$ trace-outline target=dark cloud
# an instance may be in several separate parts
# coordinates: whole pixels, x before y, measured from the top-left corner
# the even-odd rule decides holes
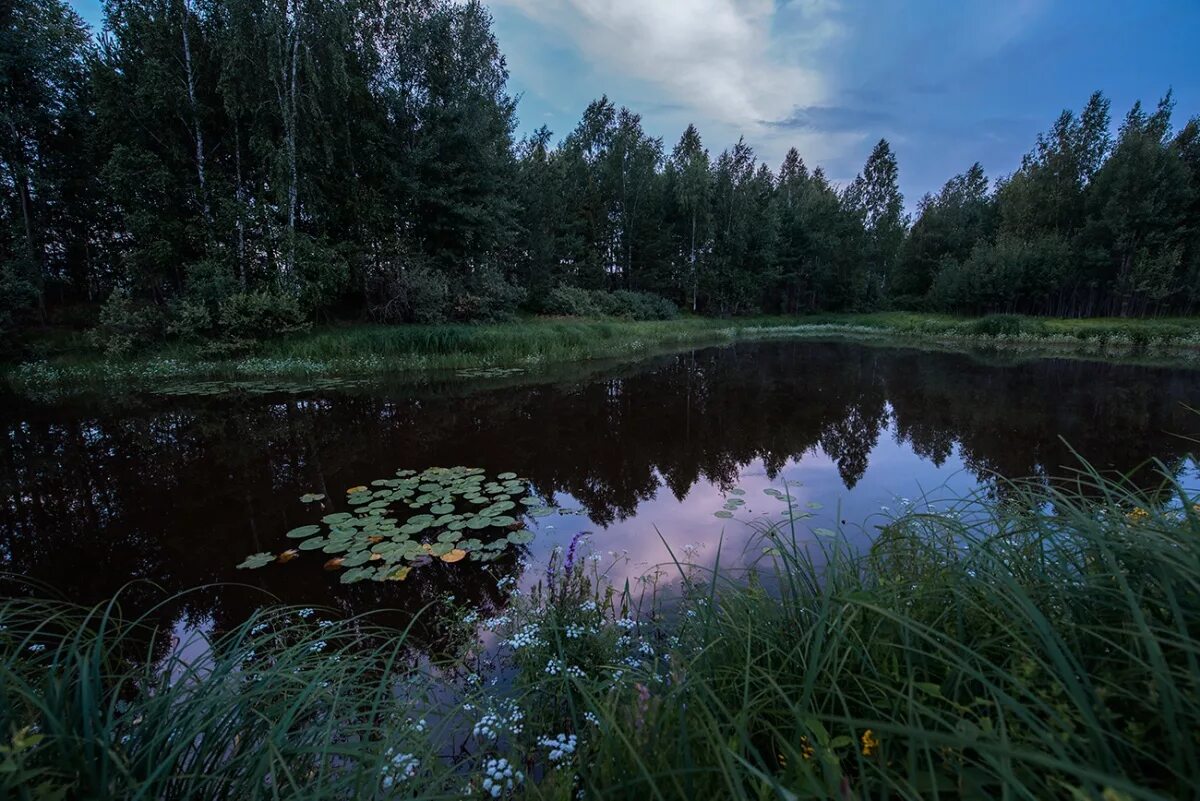
[[[764,121],[765,124],[778,129],[803,130],[832,133],[857,132],[895,123],[895,117],[889,112],[876,109],[868,109],[838,106],[807,106],[796,108],[788,117],[773,121]]]

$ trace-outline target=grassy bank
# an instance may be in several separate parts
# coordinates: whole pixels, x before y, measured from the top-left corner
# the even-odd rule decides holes
[[[462,371],[469,377],[483,371],[538,371],[553,365],[603,359],[626,359],[679,348],[776,337],[805,338],[843,338],[961,349],[996,349],[1018,353],[1076,355],[1098,358],[1142,358],[1183,363],[1200,362],[1200,322],[1189,319],[1128,320],[1124,319],[1037,319],[1003,315],[974,319],[901,312],[882,313],[722,319],[698,318],[645,322],[607,320],[535,319],[490,325],[388,326],[366,324],[318,328],[305,333],[262,343],[252,355],[214,359],[198,346],[175,345],[151,354],[111,360],[79,346],[58,344],[45,358],[9,367],[4,376],[17,391],[71,391],[105,387],[122,391],[161,386],[162,382],[252,379],[304,379],[382,375],[424,376]]]
[[[533,592],[511,594],[502,609],[468,610],[441,624],[461,637],[461,649],[433,672],[405,653],[405,633],[308,610],[272,608],[235,630],[212,635],[209,658],[146,663],[144,621],[124,621],[113,606],[85,611],[61,604],[8,600],[0,608],[0,725],[6,733],[0,778],[6,797],[208,798],[679,798],[978,798],[1166,799],[1194,795],[1200,765],[1200,506],[1164,472],[1161,491],[1151,496],[1085,472],[1078,494],[1012,486],[1006,502],[968,498],[945,512],[907,514],[885,528],[870,554],[854,555],[833,539],[811,539],[796,517],[760,527],[764,581],[749,581],[724,569],[671,565],[677,605],[663,607],[662,581],[613,587],[583,542],[555,555]]]

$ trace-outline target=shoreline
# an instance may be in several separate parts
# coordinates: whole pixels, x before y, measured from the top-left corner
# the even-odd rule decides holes
[[[521,372],[534,373],[565,364],[609,360],[634,360],[689,348],[778,339],[839,340],[974,353],[999,353],[1027,358],[1060,357],[1200,368],[1200,319],[1141,320],[1098,318],[1076,320],[1001,316],[966,318],[897,312],[796,317],[755,317],[733,320],[692,317],[653,322],[541,318],[485,325],[400,326],[365,324],[324,327],[262,343],[254,353],[235,358],[205,358],[200,348],[179,345],[141,356],[111,360],[96,352],[71,353],[5,367],[0,378],[10,391],[27,396],[63,396],[118,389],[129,392],[154,389],[171,382],[213,382],[259,380],[356,379],[403,376],[420,379],[456,377],[470,379]]]

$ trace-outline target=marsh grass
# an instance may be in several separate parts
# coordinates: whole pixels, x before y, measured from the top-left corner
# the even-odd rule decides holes
[[[1,718],[11,740],[0,777],[25,776],[20,792],[69,787],[72,797],[207,798],[326,797],[474,797],[681,799],[842,798],[1166,799],[1194,796],[1200,764],[1200,508],[1169,467],[1160,464],[1161,482],[1152,492],[1084,467],[1071,485],[1011,484],[1001,494],[969,497],[940,512],[908,512],[885,525],[870,552],[857,552],[838,537],[811,537],[800,518],[756,522],[763,555],[756,573],[736,574],[725,565],[697,566],[684,554],[645,581],[612,585],[599,555],[557,551],[540,582],[488,622],[469,609],[457,624],[472,639],[477,625],[494,632],[498,646],[467,645],[455,663],[442,666],[443,681],[489,661],[500,684],[473,675],[456,694],[422,694],[415,673],[400,657],[406,635],[351,621],[318,627],[281,608],[213,639],[212,656],[195,663],[167,660],[135,667],[148,635],[107,607],[89,611],[15,599],[2,605]],[[401,784],[379,783],[397,753],[421,765]],[[423,734],[404,722],[420,714],[460,729],[454,737]],[[523,777],[509,786],[490,782],[499,760]]]
[[[998,315],[975,319],[905,312],[721,319],[692,317],[644,322],[566,318],[534,318],[489,325],[390,325],[367,324],[328,326],[259,343],[253,351],[236,357],[215,358],[194,345],[174,344],[152,353],[110,359],[88,349],[62,351],[7,368],[3,376],[12,389],[31,394],[83,392],[99,389],[126,392],[155,388],[165,382],[253,379],[303,380],[330,377],[388,376],[409,378],[453,377],[454,372],[498,368],[537,372],[552,366],[604,359],[630,359],[684,348],[772,338],[813,339],[836,338],[947,349],[1001,351],[1019,356],[1060,355],[1106,359],[1129,359],[1160,363],[1189,363],[1200,360],[1200,324],[1191,319],[1126,320],[1122,319],[1070,320]]]

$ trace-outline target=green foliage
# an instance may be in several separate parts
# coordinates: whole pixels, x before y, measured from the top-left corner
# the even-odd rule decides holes
[[[281,291],[258,290],[250,292],[238,292],[227,297],[219,304],[216,324],[219,337],[231,343],[252,343],[275,336],[297,332],[307,327],[307,320],[299,301],[294,295]]]
[[[179,3],[166,14],[157,0],[122,0],[105,6],[105,35],[95,39],[63,0],[15,0],[0,35],[0,92],[9,122],[0,133],[0,251],[9,254],[0,297],[0,326],[21,327],[59,317],[55,304],[98,304],[120,287],[137,306],[156,305],[171,337],[192,343],[212,339],[214,351],[246,348],[252,340],[225,331],[221,310],[235,294],[278,293],[294,297],[307,321],[368,318],[387,323],[489,322],[510,319],[522,311],[665,320],[669,304],[712,316],[866,311],[893,308],[1067,316],[1193,314],[1200,305],[1200,120],[1173,132],[1169,94],[1150,114],[1135,104],[1114,140],[1109,131],[1109,102],[1096,92],[1079,114],[1063,112],[1015,171],[990,187],[978,163],[920,202],[912,227],[903,211],[898,154],[882,139],[844,191],[790,149],[775,173],[743,139],[712,156],[693,125],[670,150],[647,133],[638,114],[601,96],[557,143],[545,127],[515,143],[516,105],[490,16],[480,3],[339,0],[283,6],[263,0]],[[127,319],[97,334],[118,355],[144,344]],[[556,287],[613,293],[590,302],[562,297]],[[665,303],[619,293],[653,293]],[[28,283],[37,297],[27,315]]]
[[[989,336],[1016,336],[1024,334],[1030,334],[1037,335],[1045,332],[1045,326],[1040,321],[1019,315],[1003,314],[991,314],[971,323],[971,330],[978,335]]]
[[[98,324],[93,334],[95,344],[100,347],[110,356],[126,356],[160,339],[163,331],[163,319],[161,311],[153,305],[135,300],[125,289],[118,288],[112,292],[101,308]]]
[[[1186,796],[1193,788],[1200,751],[1200,669],[1194,659],[1200,632],[1200,503],[1165,468],[1149,492],[1083,466],[1069,491],[1022,482],[956,501],[943,511],[909,509],[887,522],[866,553],[831,531],[806,532],[789,486],[766,490],[782,507],[755,522],[755,573],[690,563],[691,551],[674,554],[675,562],[621,588],[606,578],[615,566],[580,535],[549,557],[545,575],[486,620],[476,608],[437,621],[456,645],[426,673],[427,658],[407,651],[412,630],[377,627],[368,619],[330,620],[317,610],[270,607],[231,629],[162,654],[151,619],[122,620],[118,601],[91,610],[14,595],[0,606],[0,786],[13,797],[378,797],[399,788],[406,797],[489,797],[497,759],[510,769],[512,797],[693,799],[726,797],[871,798],[1056,797],[1154,799]]]
[[[621,290],[610,292],[566,286],[560,286],[551,290],[543,302],[543,312],[552,315],[583,317],[614,317],[631,320],[663,320],[675,318],[679,311],[671,302],[660,296],[650,293]]]

